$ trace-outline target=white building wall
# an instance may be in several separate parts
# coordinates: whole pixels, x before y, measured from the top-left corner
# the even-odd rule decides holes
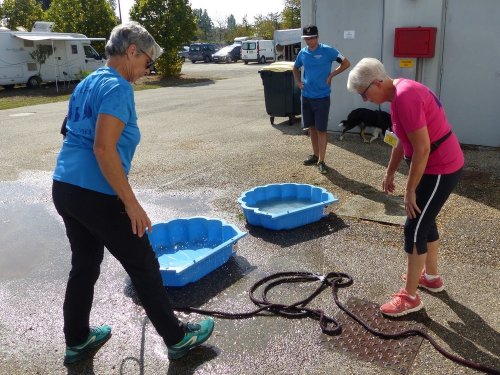
[[[400,58],[394,57],[394,30],[398,27],[415,27],[420,26],[437,28],[435,56],[421,60],[420,81],[433,90],[440,98],[456,133],[462,143],[499,147],[500,143],[500,106],[490,103],[494,97],[497,104],[500,87],[500,0],[494,0],[367,0],[302,0],[302,25],[317,24],[321,42],[335,46],[355,65],[362,57],[375,57],[382,60],[390,76],[416,79],[417,59],[403,59],[413,61],[413,68],[400,68]],[[329,120],[329,131],[338,131],[337,125],[353,109],[360,107],[377,108],[372,104],[363,102],[359,96],[348,92],[346,86],[348,71],[334,79],[332,87],[332,104]],[[471,130],[471,122],[475,118],[480,124],[479,132]],[[388,104],[384,104],[381,109],[388,110]]]

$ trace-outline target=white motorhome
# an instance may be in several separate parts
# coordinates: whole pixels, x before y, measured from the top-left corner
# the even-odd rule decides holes
[[[51,31],[55,23],[36,21],[31,32],[25,31],[14,31],[4,28],[0,28],[0,85],[7,88],[12,87],[16,84],[25,84],[30,87],[37,87],[42,82],[56,82],[78,80],[82,78],[82,72],[93,71],[105,64],[105,60],[91,45],[91,41],[105,41],[105,38],[87,38],[84,34],[72,33],[57,33]],[[49,51],[49,55],[41,66],[31,55],[39,48],[44,45]]]
[[[265,63],[269,60],[276,60],[274,45],[273,40],[247,40],[242,42],[241,53],[241,59],[247,64],[252,61],[261,63]]]

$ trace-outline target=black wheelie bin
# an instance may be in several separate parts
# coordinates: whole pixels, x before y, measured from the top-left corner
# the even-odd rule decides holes
[[[275,117],[289,117],[288,125],[292,125],[296,116],[301,114],[301,94],[300,90],[295,84],[292,70],[294,62],[283,61],[274,63],[258,71],[263,81],[266,112],[270,117],[270,121],[273,126]]]

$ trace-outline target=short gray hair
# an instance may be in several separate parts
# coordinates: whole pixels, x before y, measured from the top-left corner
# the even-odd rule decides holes
[[[153,51],[151,57],[154,61],[163,53],[163,49],[157,44],[149,32],[142,26],[136,22],[128,22],[114,27],[105,48],[106,56],[108,57],[118,55],[124,55],[127,49],[131,44],[135,44],[139,50],[146,51]]]
[[[357,92],[362,89],[365,89],[372,82],[376,80],[384,80],[389,78],[382,63],[378,59],[372,58],[362,58],[356,65],[349,73],[348,78],[347,85],[347,89],[352,92]]]

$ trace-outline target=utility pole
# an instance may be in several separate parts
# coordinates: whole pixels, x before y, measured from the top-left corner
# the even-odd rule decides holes
[[[117,0],[118,4],[119,15],[120,23],[120,24],[123,23],[122,20],[121,8],[120,4],[120,0]]]

